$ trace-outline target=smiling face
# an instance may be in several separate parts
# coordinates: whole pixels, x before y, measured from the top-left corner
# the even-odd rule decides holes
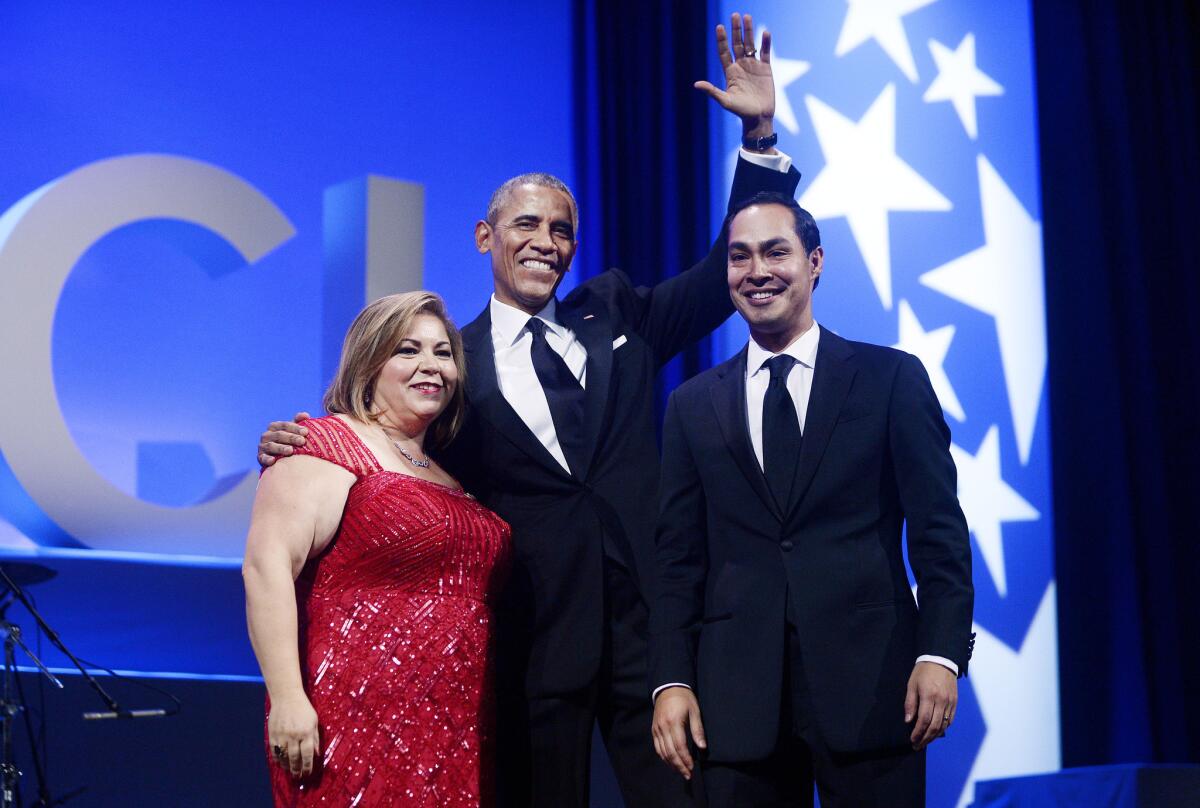
[[[420,425],[427,426],[443,412],[451,401],[458,382],[458,371],[454,361],[450,339],[441,320],[435,315],[423,313],[416,316],[393,356],[385,363],[376,380],[373,398],[374,405],[382,420],[397,426]]]
[[[525,183],[507,195],[493,222],[479,221],[475,233],[477,249],[482,253],[490,253],[496,299],[532,315],[540,311],[553,296],[574,255],[576,248],[573,211],[569,198],[557,189]]]
[[[805,247],[796,231],[794,218],[790,210],[778,204],[751,205],[738,213],[729,225],[727,276],[731,298],[737,310],[746,321],[756,342],[765,349],[775,352],[781,351],[812,326],[811,300],[813,288],[823,267],[823,250],[819,245],[810,252]]]

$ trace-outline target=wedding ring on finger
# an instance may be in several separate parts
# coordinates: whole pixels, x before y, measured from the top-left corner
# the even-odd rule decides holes
[[[273,746],[273,752],[275,757],[280,760],[285,760],[287,756],[286,749],[281,746],[277,744]]]
[[[757,51],[753,48],[749,48],[744,51],[743,58],[755,58]]]

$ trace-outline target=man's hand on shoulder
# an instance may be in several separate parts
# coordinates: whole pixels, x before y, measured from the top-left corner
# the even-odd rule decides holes
[[[278,457],[290,456],[294,451],[293,447],[305,446],[308,430],[299,424],[311,417],[306,411],[295,414],[293,421],[281,421],[271,422],[260,438],[258,449],[258,461],[264,469],[273,465]]]
[[[698,748],[706,749],[706,741],[697,699],[690,688],[674,685],[661,691],[655,701],[652,729],[653,740],[656,752],[662,760],[671,765],[686,779],[691,779],[694,763],[688,748],[687,732],[690,727],[692,738]]]
[[[957,678],[953,672],[944,666],[935,662],[922,661],[915,665],[908,683],[904,708],[905,714],[905,723],[915,723],[910,738],[914,750],[921,750],[937,738],[942,736],[953,721],[957,705]]]
[[[716,26],[716,42],[718,55],[724,71],[726,90],[720,90],[707,81],[696,81],[693,86],[707,94],[723,107],[742,119],[744,138],[761,138],[773,134],[773,120],[775,105],[773,74],[770,63],[771,37],[769,31],[763,30],[761,54],[755,50],[752,16],[734,13],[728,37],[723,25]]]

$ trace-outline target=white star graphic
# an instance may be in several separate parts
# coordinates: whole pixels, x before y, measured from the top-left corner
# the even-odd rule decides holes
[[[969,32],[954,51],[934,40],[929,41],[930,50],[939,72],[924,94],[923,100],[928,103],[947,100],[951,102],[967,133],[973,141],[978,135],[975,98],[979,96],[998,96],[1004,93],[1003,87],[976,67],[975,35]]]
[[[788,59],[772,55],[771,62],[774,82],[776,105],[776,118],[785,129],[792,134],[797,134],[799,130],[799,124],[794,110],[786,91],[789,85],[807,73],[811,66],[807,61]]]
[[[976,625],[977,639],[969,670],[971,685],[977,698],[987,730],[957,805],[964,808],[974,800],[974,785],[977,780],[1052,772],[1060,768],[1060,746],[1055,584],[1050,582],[1019,651],[1015,652],[980,626]]]
[[[818,219],[845,216],[883,306],[889,310],[892,306],[892,288],[888,212],[893,211],[947,211],[952,203],[895,153],[895,86],[889,83],[858,122],[851,121],[815,97],[807,95],[806,102],[826,164],[798,201]]]
[[[926,333],[906,299],[899,302],[899,342],[892,347],[918,356],[929,375],[931,384],[943,409],[961,422],[967,418],[943,367],[943,363],[956,330],[954,325],[948,325]]]
[[[1040,513],[1004,481],[1001,474],[998,428],[994,424],[988,430],[976,454],[973,455],[952,443],[950,451],[958,472],[958,494],[969,529],[975,536],[987,568],[1001,597],[1007,595],[1007,584],[1001,528],[1001,522],[1037,520]]]
[[[985,246],[920,276],[921,283],[969,306],[991,315],[995,321],[1010,408],[1022,464],[1028,463],[1045,376],[1047,356],[1045,326],[1041,224],[1032,219],[987,159],[981,155],[977,157]]]
[[[901,18],[906,15],[935,1],[931,0],[847,0],[848,10],[835,49],[835,56],[842,57],[869,39],[874,39],[911,82],[919,80],[913,56]]]

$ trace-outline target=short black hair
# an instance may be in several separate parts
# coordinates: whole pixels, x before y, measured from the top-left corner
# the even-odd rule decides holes
[[[736,215],[749,207],[759,205],[778,205],[786,208],[793,214],[794,230],[806,252],[808,254],[821,245],[820,232],[812,215],[798,204],[793,197],[777,192],[762,191],[742,200],[732,203],[723,224],[723,232],[727,241],[731,224]],[[820,278],[814,281],[813,289],[817,288]]]
[[[573,236],[577,237],[579,219],[577,202],[569,187],[556,176],[543,172],[529,172],[508,179],[494,191],[490,198],[486,214],[486,220],[489,225],[495,225],[500,211],[515,191],[523,185],[531,185],[548,188],[559,191],[567,197],[570,204],[573,228],[576,232]]]

